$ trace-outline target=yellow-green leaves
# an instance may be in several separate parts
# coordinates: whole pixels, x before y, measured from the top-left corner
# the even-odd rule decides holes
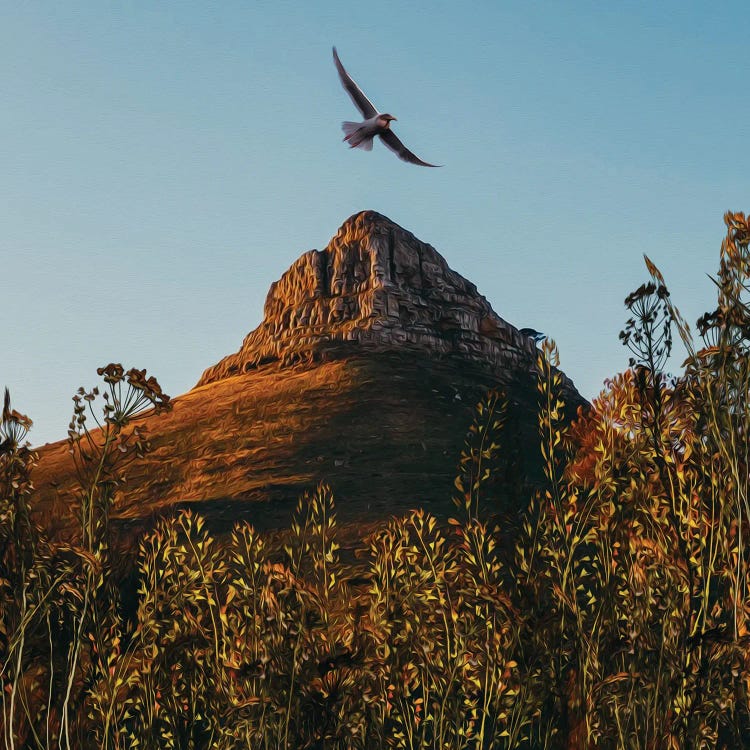
[[[469,519],[477,517],[483,487],[494,469],[500,447],[501,432],[506,419],[507,409],[507,402],[502,394],[496,390],[490,390],[476,406],[474,419],[469,429],[460,458],[458,472],[454,482],[458,495],[454,497],[454,503]]]

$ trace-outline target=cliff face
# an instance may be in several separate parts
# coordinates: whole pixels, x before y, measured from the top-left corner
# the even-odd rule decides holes
[[[246,337],[239,351],[206,370],[196,387],[173,400],[173,410],[163,415],[142,417],[154,449],[128,469],[127,482],[117,498],[112,517],[127,538],[151,525],[155,516],[180,506],[193,506],[217,529],[226,529],[243,517],[263,528],[285,526],[299,494],[324,479],[336,493],[339,520],[356,528],[422,504],[440,516],[452,512],[453,478],[474,407],[489,387],[501,386],[511,403],[502,442],[503,464],[495,494],[512,500],[521,483],[539,476],[535,344],[496,314],[472,284],[451,269],[437,251],[381,215],[368,211],[348,219],[324,251],[308,251],[269,289],[263,323]],[[35,475],[40,512],[63,520],[73,506],[74,470],[65,441],[44,448]],[[565,382],[571,412],[582,400],[569,380]],[[516,493],[516,503],[527,499]]]
[[[377,212],[364,211],[346,221],[324,251],[305,252],[270,288],[265,305],[263,323],[246,337],[239,351],[206,370],[197,385],[214,382],[274,362],[283,365],[336,358],[344,352],[386,351],[417,352],[435,357],[455,356],[494,370],[501,380],[534,367],[536,352],[534,343],[498,316],[474,285],[449,268],[443,257],[433,248]]]

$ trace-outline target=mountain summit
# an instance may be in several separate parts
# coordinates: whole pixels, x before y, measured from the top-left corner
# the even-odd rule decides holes
[[[206,370],[195,388],[172,400],[172,411],[138,420],[147,428],[153,450],[130,467],[111,517],[127,538],[153,524],[154,517],[177,507],[193,506],[217,532],[245,517],[261,528],[286,526],[298,495],[325,479],[336,493],[339,520],[356,528],[422,504],[440,516],[452,512],[453,478],[476,402],[492,387],[501,387],[509,401],[496,496],[521,500],[520,485],[538,475],[536,352],[534,341],[498,316],[470,282],[449,268],[440,253],[382,215],[367,210],[348,219],[324,250],[306,252],[269,289],[262,324],[246,337],[240,349]],[[64,441],[43,448],[35,477],[42,511],[61,518],[70,510],[74,486],[73,464]],[[571,412],[582,400],[568,379],[565,383]]]
[[[275,362],[281,365],[329,360],[354,352],[412,352],[437,358],[459,357],[493,370],[505,382],[520,369],[532,371],[536,363],[535,342],[498,316],[473,284],[451,269],[443,258],[433,247],[375,211],[363,211],[349,218],[324,250],[306,252],[271,287],[265,303],[263,323],[246,337],[239,351],[206,370],[197,385],[204,385]]]

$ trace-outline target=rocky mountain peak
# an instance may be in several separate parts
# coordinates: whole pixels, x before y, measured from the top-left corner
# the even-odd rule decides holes
[[[246,337],[239,351],[226,357],[203,373],[198,386],[247,372],[270,362],[280,366],[333,359],[359,349],[382,351],[417,351],[440,357],[460,357],[487,365],[503,380],[503,374],[534,369],[535,343],[497,315],[473,284],[451,269],[439,252],[381,214],[365,210],[347,219],[325,249],[306,252],[271,286],[265,303],[263,323]]]

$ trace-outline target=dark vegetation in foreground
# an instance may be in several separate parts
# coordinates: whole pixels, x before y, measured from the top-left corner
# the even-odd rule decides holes
[[[75,544],[54,540],[32,521],[34,453],[24,440],[31,422],[4,402],[0,439],[0,648],[3,748],[373,748],[750,748],[750,593],[748,589],[750,506],[748,497],[750,220],[730,213],[718,271],[718,307],[697,322],[704,346],[697,350],[656,268],[646,259],[651,279],[625,300],[631,317],[620,337],[632,352],[631,368],[617,377],[572,426],[564,420],[555,344],[546,342],[539,355],[539,424],[546,479],[511,534],[497,519],[485,491],[503,447],[504,397],[491,392],[478,406],[456,476],[456,517],[445,528],[421,510],[392,520],[362,542],[356,578],[339,557],[333,497],[325,485],[300,500],[290,532],[280,544],[239,522],[229,538],[212,538],[198,517],[184,510],[162,522],[140,542],[138,607],[134,618],[125,617],[111,559],[109,513],[130,461],[149,450],[147,434],[132,421],[147,408],[170,408],[155,379],[115,364],[102,369],[102,393],[79,391],[68,438],[79,475],[79,538]],[[663,374],[675,327],[690,352],[682,375]]]

